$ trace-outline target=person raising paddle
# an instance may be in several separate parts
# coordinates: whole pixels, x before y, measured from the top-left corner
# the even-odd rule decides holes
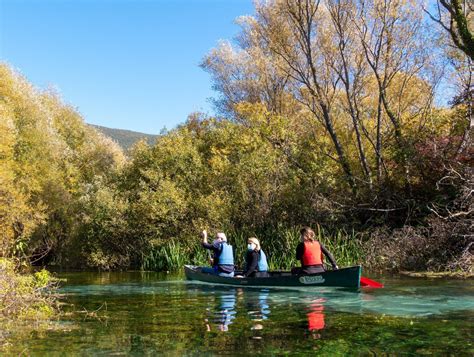
[[[211,245],[207,240],[207,231],[203,230],[201,234],[202,236],[202,246],[206,249],[213,251],[214,255],[212,261],[213,267],[203,267],[201,272],[213,274],[226,277],[234,277],[234,261],[233,250],[232,245],[228,244],[226,236],[224,233],[220,232],[216,234],[216,238]]]

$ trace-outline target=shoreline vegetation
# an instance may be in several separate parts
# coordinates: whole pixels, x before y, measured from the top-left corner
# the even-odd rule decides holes
[[[12,260],[0,258],[0,324],[2,326],[10,320],[17,320],[42,321],[48,320],[55,316],[59,310],[57,303],[57,297],[54,293],[58,287],[58,280],[51,275],[47,270],[43,269],[34,273],[19,273],[19,268],[15,266]]]
[[[235,250],[240,265],[248,236],[259,237],[272,269],[287,269],[296,263],[293,258],[300,225],[312,226],[341,266],[361,263],[371,271],[409,271],[448,272],[472,275],[474,266],[473,207],[473,80],[469,48],[453,49],[446,33],[433,31],[418,3],[395,0],[386,2],[325,2],[324,9],[315,1],[270,1],[256,4],[255,15],[238,18],[241,31],[235,42],[223,42],[206,55],[201,65],[212,77],[218,115],[214,117],[193,112],[181,126],[159,134],[152,146],[142,139],[125,153],[114,141],[86,124],[77,110],[63,102],[57,93],[36,88],[6,63],[0,63],[0,230],[1,284],[8,287],[3,293],[0,311],[5,317],[38,318],[54,315],[54,297],[48,294],[51,278],[46,271],[27,275],[30,265],[103,270],[176,270],[187,264],[206,264],[208,259],[199,242],[198,232],[205,228],[212,233],[225,230]],[[457,89],[453,98],[445,98],[447,85],[440,85],[440,78]],[[450,108],[437,104],[450,102]]]
[[[399,274],[403,276],[406,276],[414,278],[433,279],[441,279],[445,278],[454,279],[474,279],[474,273],[470,272],[418,272],[400,271]]]

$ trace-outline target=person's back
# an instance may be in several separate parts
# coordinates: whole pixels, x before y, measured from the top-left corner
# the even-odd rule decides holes
[[[306,266],[323,265],[324,257],[322,252],[320,243],[316,240],[312,241],[308,240],[303,242],[304,247],[304,251],[301,258],[302,266]]]
[[[232,245],[228,244],[227,241],[221,241],[218,250],[219,248],[219,253],[217,257],[217,265],[222,271],[227,272],[233,272],[234,270],[234,264],[233,249]]]
[[[260,249],[259,251],[258,270],[259,272],[266,273],[268,272],[268,263],[266,255],[263,250],[264,249]]]
[[[301,240],[296,249],[296,257],[301,263],[301,269],[296,270],[295,273],[306,274],[312,274],[324,272],[324,255],[328,258],[334,269],[338,268],[336,263],[333,257],[321,243],[315,239],[315,234],[313,230],[307,226],[300,230],[301,236]]]

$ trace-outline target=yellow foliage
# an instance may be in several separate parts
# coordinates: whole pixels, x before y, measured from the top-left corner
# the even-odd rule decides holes
[[[116,144],[86,125],[80,115],[71,107],[62,103],[55,93],[41,92],[30,85],[20,74],[16,73],[5,64],[0,64],[0,150],[0,256],[18,255],[25,254],[27,247],[26,243],[47,221],[49,216],[61,209],[69,210],[72,196],[81,195],[83,185],[92,180],[96,176],[109,175],[123,165],[125,158],[122,152]]]

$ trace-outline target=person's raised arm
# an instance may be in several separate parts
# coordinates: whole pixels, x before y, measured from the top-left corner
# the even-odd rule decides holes
[[[202,245],[204,248],[212,250],[213,249],[213,245],[212,244],[208,244],[207,237],[207,231],[205,230],[204,229],[201,233],[202,241]]]
[[[323,244],[320,243],[321,249],[324,255],[327,257],[331,264],[334,270],[335,269],[339,269],[335,260],[329,251],[325,248]]]

